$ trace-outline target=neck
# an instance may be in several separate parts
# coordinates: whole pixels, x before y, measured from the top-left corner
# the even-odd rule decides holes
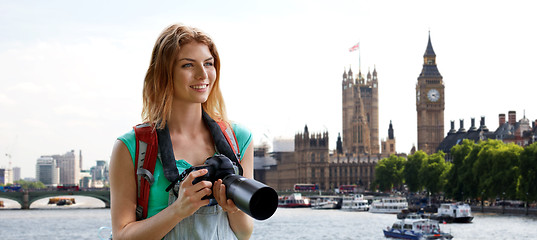
[[[174,104],[172,107],[172,113],[170,118],[168,121],[168,127],[171,134],[177,133],[184,134],[194,133],[199,133],[204,126],[202,118],[202,109],[201,104],[190,104],[186,105]]]

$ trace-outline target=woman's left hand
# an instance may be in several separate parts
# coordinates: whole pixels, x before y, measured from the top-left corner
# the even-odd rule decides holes
[[[227,199],[226,192],[226,187],[223,183],[221,179],[219,179],[214,183],[213,188],[213,195],[220,206],[222,207],[223,211],[230,213],[235,213],[241,210],[238,209],[238,208],[231,199]]]

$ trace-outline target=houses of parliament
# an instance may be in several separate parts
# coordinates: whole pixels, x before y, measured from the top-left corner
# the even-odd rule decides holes
[[[293,189],[294,185],[300,183],[317,184],[322,191],[334,190],[341,185],[356,185],[361,191],[370,189],[374,179],[375,166],[379,160],[396,153],[396,141],[391,120],[385,139],[379,142],[379,81],[376,67],[364,76],[359,68],[356,75],[351,69],[343,71],[341,84],[342,96],[342,133],[338,134],[335,150],[330,151],[328,132],[310,132],[306,124],[303,131],[294,135],[294,148],[285,151],[276,149],[267,157],[266,149],[257,149],[254,154],[255,158],[254,169],[256,178],[277,190],[284,191]],[[418,129],[418,149],[425,149],[435,147],[443,140],[443,95],[444,91],[442,79],[436,67],[435,57],[430,38],[424,56],[424,65],[416,86],[417,95]]]

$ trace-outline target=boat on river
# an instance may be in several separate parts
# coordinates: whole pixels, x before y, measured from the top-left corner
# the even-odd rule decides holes
[[[413,239],[417,240],[426,239],[452,239],[453,237],[450,233],[446,233],[441,230],[438,221],[429,219],[424,219],[417,217],[404,218],[406,219],[397,220],[391,227],[387,227],[383,232],[385,237],[395,238],[402,239]]]
[[[406,199],[407,198],[399,197],[384,197],[382,198],[373,200],[370,207],[369,212],[374,213],[388,213],[395,214],[399,213],[403,210],[408,208],[408,203]]]
[[[321,196],[310,196],[311,200],[312,199],[311,203],[311,207],[314,209],[341,209],[342,203],[342,198],[339,196],[332,196],[328,195],[324,196],[320,195]]]
[[[74,198],[67,198],[59,197],[55,197],[53,198],[49,198],[49,200],[48,204],[56,204],[58,206],[62,206],[75,204],[76,203]]]
[[[471,212],[471,207],[465,203],[459,202],[457,203],[445,203],[441,204],[436,213],[429,216],[429,218],[443,222],[450,223],[470,223],[474,218]]]
[[[362,194],[354,194],[356,195],[352,195],[344,196],[342,199],[342,204],[341,208],[342,210],[351,211],[369,211],[370,206],[368,201],[366,200]]]
[[[289,208],[293,208],[310,207],[311,205],[310,200],[308,197],[304,197],[299,193],[293,193],[295,194],[284,196],[280,196],[278,200],[278,207]]]

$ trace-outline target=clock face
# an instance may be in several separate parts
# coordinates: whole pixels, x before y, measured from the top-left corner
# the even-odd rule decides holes
[[[440,97],[440,93],[436,89],[432,89],[428,91],[427,95],[428,99],[432,102],[436,102],[438,101]]]

